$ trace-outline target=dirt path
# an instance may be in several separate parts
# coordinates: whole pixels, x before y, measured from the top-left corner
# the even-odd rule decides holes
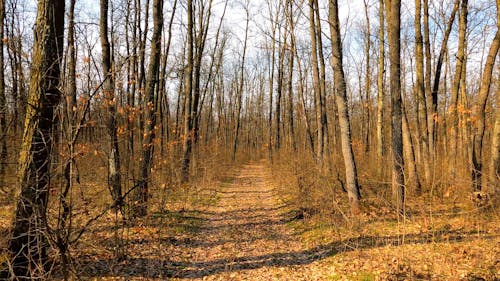
[[[263,164],[258,162],[244,165],[231,176],[228,182],[222,184],[218,193],[219,199],[216,204],[204,212],[211,215],[202,228],[198,236],[199,245],[193,245],[189,254],[190,260],[183,263],[184,268],[175,274],[177,278],[183,278],[199,280],[312,280],[311,276],[306,277],[308,271],[303,267],[328,254],[330,250],[324,249],[305,250],[302,244],[293,235],[290,229],[283,220],[284,206],[275,193],[273,186],[268,182],[269,177]]]

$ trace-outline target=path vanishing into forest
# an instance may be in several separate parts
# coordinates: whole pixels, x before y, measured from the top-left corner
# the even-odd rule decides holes
[[[200,247],[190,247],[190,261],[184,263],[182,269],[173,274],[175,278],[202,280],[315,280],[314,275],[320,280],[322,274],[316,269],[310,269],[310,265],[333,253],[330,247],[319,247],[312,249],[305,249],[303,244],[293,235],[292,231],[287,225],[283,215],[286,211],[286,206],[280,200],[270,181],[270,176],[264,162],[254,162],[245,165],[234,171],[220,186],[218,192],[218,201],[205,212],[211,215],[203,225],[198,235],[204,241]]]

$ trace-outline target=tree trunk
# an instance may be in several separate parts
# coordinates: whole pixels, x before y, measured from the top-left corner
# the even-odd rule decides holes
[[[371,115],[370,117],[371,111],[371,94],[370,96],[371,90],[371,62],[370,58],[371,44],[371,39],[370,20],[368,10],[368,1],[364,0],[366,26],[366,31],[364,41],[365,39],[365,62],[366,66],[365,77],[365,103],[364,107],[366,114],[366,118],[364,134],[363,138],[365,145],[365,151],[367,154],[370,150],[370,141]]]
[[[482,158],[483,140],[485,128],[485,111],[490,88],[491,84],[493,69],[500,45],[500,22],[497,22],[497,30],[494,38],[491,44],[485,64],[484,71],[482,75],[481,85],[479,90],[478,99],[473,108],[473,113],[472,120],[474,120],[473,144],[472,151],[472,187],[474,191],[482,191],[482,175],[483,171]],[[500,11],[496,12],[500,14]]]
[[[456,0],[452,11],[449,19],[447,25],[441,45],[440,52],[436,63],[436,67],[430,102],[430,106],[428,109],[428,127],[429,135],[428,133],[429,146],[430,160],[433,164],[435,160],[437,136],[438,105],[438,95],[443,61],[446,53],[448,40],[452,29],[455,16],[459,6],[460,0]]]
[[[192,124],[191,120],[192,110],[191,106],[192,102],[193,70],[193,55],[194,43],[193,10],[193,0],[187,0],[187,59],[187,64],[184,75],[184,115],[183,128],[184,132],[182,143],[183,141],[183,156],[181,170],[181,174],[182,182],[187,182],[189,179],[190,155],[191,156],[193,136],[192,135]]]
[[[491,154],[489,169],[489,191],[495,194],[499,194],[500,176],[500,96],[497,92],[496,99],[496,114],[494,127],[492,135]],[[500,89],[500,76],[497,80],[497,89]],[[497,7],[500,7],[498,4]]]
[[[465,60],[465,39],[467,26],[468,0],[461,0],[461,8],[459,20],[459,33],[457,57],[454,78],[451,91],[451,104],[447,111],[451,114],[449,126],[451,130],[450,143],[449,147],[450,149],[448,166],[449,164],[449,174],[453,180],[456,174],[458,147],[458,140],[459,122],[458,111],[460,87],[462,79],[462,74],[465,74],[462,69],[465,65],[464,58]]]
[[[238,97],[237,106],[237,111],[235,131],[235,137],[233,145],[232,161],[236,161],[236,157],[238,142],[239,133],[241,125],[241,118],[242,100],[243,96],[244,78],[245,60],[247,47],[248,31],[249,23],[250,19],[249,8],[248,6],[245,7],[246,15],[246,19],[245,34],[243,46],[242,60],[239,74],[240,74],[238,87],[237,92],[237,99]]]
[[[61,96],[59,88],[60,67],[63,47],[64,27],[64,12],[65,0],[39,0],[35,28],[35,37],[30,76],[29,105],[26,110],[25,126],[19,159],[18,171],[20,190],[20,196],[18,197],[13,228],[8,248],[13,258],[12,262],[13,272],[18,278],[41,278],[47,266],[47,251],[48,245],[46,237],[47,227],[46,211],[49,193],[52,135],[53,131],[56,127],[54,115]]]
[[[105,76],[103,86],[103,91],[108,113],[107,128],[110,139],[110,149],[108,161],[108,184],[110,187],[112,197],[116,206],[122,205],[118,201],[121,197],[121,185],[120,162],[120,158],[117,131],[116,100],[114,92],[114,74],[113,74],[109,40],[108,37],[108,10],[109,0],[100,0],[100,35],[102,54],[102,68]]]
[[[429,25],[429,5],[428,0],[423,0],[423,15],[424,23],[423,21],[424,36],[423,41],[425,57],[425,75],[424,79],[425,91],[426,104],[427,118],[427,122],[426,127],[427,129],[425,138],[427,142],[427,147],[424,148],[425,157],[424,170],[427,184],[432,184],[431,180],[433,176],[434,164],[434,156],[433,152],[435,151],[434,144],[434,140],[435,139],[431,138],[434,125],[433,115],[431,112],[432,101],[431,88],[431,78],[432,74],[431,57],[431,53]]]
[[[323,160],[324,154],[324,137],[325,135],[323,121],[322,102],[322,98],[320,74],[318,64],[318,52],[317,33],[321,31],[316,30],[315,15],[315,6],[316,8],[315,0],[309,0],[309,5],[310,37],[311,41],[312,71],[313,80],[314,98],[316,118],[317,132],[317,146],[316,155],[317,161],[321,164]]]
[[[151,166],[153,159],[154,139],[156,135],[156,114],[157,110],[155,102],[155,88],[158,87],[158,79],[160,62],[163,21],[163,1],[159,0],[153,0],[153,34],[151,46],[151,52],[146,82],[145,101],[144,110],[145,108],[144,124],[142,144],[142,159],[140,163],[140,178],[137,189],[135,193],[134,203],[132,212],[134,216],[145,216],[147,213],[147,204],[149,195],[148,188]]]
[[[0,190],[4,190],[4,179],[6,171],[5,168],[8,157],[6,135],[7,137],[7,123],[6,119],[7,111],[6,103],[5,86],[5,80],[4,73],[5,75],[4,64],[4,41],[2,40],[4,37],[4,31],[5,9],[5,0],[0,0]]]
[[[384,14],[384,0],[379,0],[379,32],[378,36],[379,42],[378,74],[377,75],[377,155],[381,162],[384,155],[383,134],[383,122],[384,100],[385,84],[384,86],[385,63],[385,36],[384,27],[385,23]],[[383,165],[379,165],[379,173],[382,174],[382,169]]]
[[[401,3],[400,0],[388,0],[386,4],[387,15],[390,68],[390,82],[391,104],[391,122],[392,144],[392,160],[393,164],[392,179],[392,188],[396,209],[399,214],[404,214],[405,188],[403,151],[402,126],[402,113],[401,90],[401,77],[400,32]]]
[[[430,168],[428,164],[428,142],[427,123],[428,125],[427,116],[427,103],[424,76],[424,55],[423,40],[421,28],[421,0],[415,0],[415,40],[416,80],[416,94],[417,102],[416,100],[417,114],[417,145],[422,159],[425,177],[426,179],[430,179]]]
[[[403,145],[405,161],[407,172],[407,181],[406,185],[414,191],[416,195],[421,195],[421,185],[420,180],[417,169],[416,162],[414,143],[409,125],[406,109],[403,102],[402,104],[403,108],[402,109],[403,114],[402,125],[402,129]]]
[[[339,123],[341,131],[341,136],[342,150],[344,161],[346,176],[346,180],[348,196],[352,211],[355,214],[359,212],[360,204],[360,195],[358,182],[356,165],[352,148],[351,139],[351,128],[350,128],[347,96],[346,89],[346,84],[343,67],[342,58],[342,48],[337,0],[330,0],[329,5],[329,15],[330,31],[332,43],[332,66],[334,73],[334,80],[336,91],[336,97],[339,119]]]

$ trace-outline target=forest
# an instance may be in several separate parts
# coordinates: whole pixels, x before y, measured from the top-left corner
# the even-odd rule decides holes
[[[0,0],[0,280],[461,280],[500,280],[500,0],[79,0]]]

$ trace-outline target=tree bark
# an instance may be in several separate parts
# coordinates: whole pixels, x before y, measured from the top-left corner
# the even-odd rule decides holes
[[[110,139],[110,149],[108,161],[108,185],[110,186],[111,194],[116,206],[120,206],[121,202],[116,201],[120,200],[122,191],[121,186],[120,161],[119,147],[117,133],[116,99],[114,91],[114,74],[112,68],[112,63],[110,49],[110,45],[108,37],[108,10],[109,0],[100,0],[100,35],[102,54],[102,69],[105,76],[103,86],[103,91],[108,113],[107,128]]]
[[[481,191],[484,183],[482,182],[483,164],[482,154],[483,144],[483,139],[486,125],[485,123],[486,115],[485,111],[488,97],[489,95],[493,70],[500,44],[500,23],[497,22],[497,30],[494,38],[491,44],[485,64],[478,96],[478,99],[473,108],[472,116],[472,120],[474,120],[473,145],[472,150],[472,187],[473,191]]]
[[[378,71],[377,76],[377,155],[381,162],[384,155],[383,126],[384,98],[385,86],[384,80],[385,68],[385,36],[384,27],[385,23],[384,14],[384,0],[379,0],[379,34],[378,32],[379,46]],[[379,173],[382,174],[382,169],[383,165],[379,165]]]
[[[346,181],[348,196],[352,211],[355,214],[359,212],[360,204],[360,196],[356,165],[352,148],[351,137],[351,130],[349,120],[349,115],[347,101],[346,83],[344,73],[342,59],[342,48],[337,0],[330,0],[329,5],[329,15],[330,31],[332,43],[332,66],[334,73],[334,80],[336,91],[336,98],[341,132],[342,154],[343,154],[346,176]]]
[[[7,128],[7,119],[6,121],[7,113],[6,101],[5,88],[5,83],[4,56],[4,31],[5,9],[5,0],[0,0],[0,190],[4,190],[4,179],[6,171],[5,168],[8,157],[7,144],[6,138],[8,129]]]
[[[455,16],[459,6],[460,0],[456,0],[454,6],[447,24],[441,45],[440,52],[436,63],[436,67],[430,102],[430,106],[428,109],[428,125],[429,135],[428,133],[429,146],[430,160],[434,164],[436,151],[437,134],[438,106],[438,95],[443,61],[445,57],[449,37],[452,29]]]
[[[163,0],[153,0],[153,34],[151,46],[151,54],[149,60],[148,72],[146,80],[145,103],[144,107],[145,111],[142,144],[142,159],[140,163],[140,179],[138,183],[138,187],[135,194],[135,200],[132,212],[134,216],[141,217],[147,215],[147,204],[149,196],[148,188],[149,184],[150,172],[153,159],[154,140],[156,135],[156,115],[157,109],[155,101],[155,88],[158,87],[159,71],[161,52],[161,46],[163,23]]]
[[[366,25],[365,42],[365,62],[366,66],[365,75],[365,105],[363,106],[366,113],[366,117],[364,135],[363,137],[365,145],[365,151],[367,154],[370,150],[370,145],[371,113],[371,67],[370,53],[371,49],[371,40],[370,19],[368,11],[368,1],[364,0],[365,14]]]
[[[400,30],[401,4],[400,0],[388,0],[386,3],[388,30],[389,53],[390,65],[390,82],[391,104],[391,122],[392,144],[392,161],[393,165],[392,178],[392,187],[396,210],[400,214],[404,214],[405,193],[404,162],[403,154],[402,123],[401,81],[401,58],[400,35]]]
[[[427,158],[429,153],[427,126],[428,122],[427,117],[427,103],[424,76],[424,48],[421,26],[421,11],[422,9],[421,0],[415,0],[415,40],[416,80],[416,96],[417,100],[416,104],[417,112],[417,144],[421,158],[420,160],[424,163],[423,167],[426,180],[430,178],[430,169]]]
[[[459,120],[458,113],[459,99],[460,87],[462,80],[462,74],[465,74],[462,68],[465,66],[465,39],[467,26],[468,0],[461,0],[461,7],[459,21],[459,31],[458,48],[456,60],[455,74],[451,90],[451,104],[448,110],[451,116],[450,115],[451,122],[449,123],[451,131],[450,142],[449,149],[450,147],[449,160],[449,174],[453,180],[456,175],[457,160],[458,148],[457,149],[458,142]]]
[[[489,167],[489,191],[495,194],[499,194],[500,180],[500,96],[497,91],[496,100],[496,114],[494,127],[492,135],[491,153],[491,157]],[[497,80],[497,89],[500,89],[500,76]],[[500,7],[498,4],[497,7]]]
[[[321,164],[323,160],[324,154],[324,140],[325,136],[323,120],[323,114],[321,83],[319,68],[318,63],[318,52],[317,33],[321,31],[316,30],[315,15],[316,0],[309,0],[309,6],[310,36],[312,48],[311,47],[312,63],[312,70],[313,82],[314,98],[316,118],[317,132],[317,140],[316,155],[317,161]]]
[[[183,131],[184,129],[183,138],[183,156],[181,168],[181,176],[182,182],[187,182],[189,178],[190,157],[192,149],[193,136],[191,119],[192,111],[191,105],[192,103],[193,69],[194,32],[193,21],[193,0],[187,0],[187,7],[187,55],[186,59],[187,63],[184,74],[184,112]]]
[[[56,126],[54,116],[56,108],[60,100],[61,94],[59,87],[60,68],[63,48],[64,26],[64,12],[65,0],[39,0],[36,19],[35,32],[35,38],[30,75],[29,105],[26,110],[25,126],[19,159],[18,174],[20,193],[17,202],[15,217],[8,248],[13,258],[12,260],[13,272],[17,278],[41,278],[47,266],[47,253],[48,245],[46,236],[47,228],[46,212],[49,193],[52,140],[52,134]]]

